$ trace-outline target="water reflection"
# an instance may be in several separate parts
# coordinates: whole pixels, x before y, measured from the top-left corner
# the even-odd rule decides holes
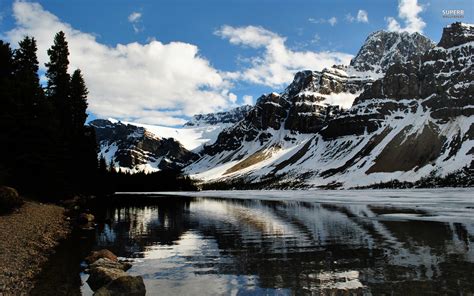
[[[153,205],[134,207],[118,207],[106,209],[105,218],[114,221],[109,225],[105,224],[97,232],[96,248],[108,248],[120,256],[137,259],[130,273],[143,275],[149,295],[199,295],[206,294],[223,295],[270,294],[274,295],[336,293],[351,293],[359,295],[444,293],[465,294],[474,293],[474,284],[471,279],[474,272],[474,225],[469,224],[403,220],[399,214],[420,215],[425,213],[392,208],[376,208],[369,205],[331,205],[306,202],[288,202],[207,198],[185,198],[163,199],[158,197]],[[391,219],[391,213],[397,213],[397,219]]]

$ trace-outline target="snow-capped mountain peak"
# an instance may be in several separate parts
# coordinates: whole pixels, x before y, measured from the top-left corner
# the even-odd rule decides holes
[[[198,114],[193,116],[184,126],[190,127],[203,126],[215,125],[224,124],[229,124],[237,123],[245,117],[252,107],[252,106],[248,105],[244,105],[231,109],[231,110],[213,113],[203,114]]]
[[[442,40],[437,48],[428,38],[418,34],[398,33],[379,31],[371,34],[349,66],[337,66],[321,71],[302,71],[296,74],[292,83],[280,94],[262,95],[244,120],[221,132],[214,144],[206,146],[200,158],[184,169],[190,174],[208,183],[246,184],[251,187],[321,186],[328,188],[363,186],[396,180],[403,182],[415,182],[429,177],[452,178],[452,174],[463,174],[474,167],[474,113],[473,109],[474,77],[472,66],[474,56],[471,25],[454,24],[444,30]],[[338,108],[344,102],[346,110]]]
[[[222,130],[233,125],[243,119],[251,106],[242,106],[223,112],[196,115],[182,127],[170,127],[129,122],[123,122],[110,118],[106,120],[98,119],[89,123],[96,131],[97,139],[100,150],[99,154],[105,157],[108,163],[114,162],[116,166],[128,171],[135,172],[144,170],[149,172],[163,169],[176,168],[182,168],[196,158],[199,153],[207,143],[213,143]]]
[[[392,65],[395,63],[405,62],[417,54],[423,53],[433,47],[434,47],[434,43],[428,38],[418,33],[396,32],[390,32],[381,30],[373,33],[368,36],[358,53],[350,62],[351,67],[359,71],[372,71],[377,73],[384,72]]]

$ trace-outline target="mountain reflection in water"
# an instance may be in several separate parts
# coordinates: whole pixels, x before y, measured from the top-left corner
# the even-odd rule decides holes
[[[470,224],[388,219],[390,213],[402,213],[413,214],[412,210],[377,207],[366,205],[332,205],[306,202],[247,200],[208,198],[167,198],[157,197],[153,205],[116,207],[107,209],[103,218],[110,218],[113,222],[109,225],[105,224],[97,230],[95,248],[107,248],[122,257],[134,258],[135,263],[129,273],[143,276],[149,295],[179,295],[318,294],[350,292],[363,295],[397,294],[402,292],[408,295],[429,293],[465,294],[474,293],[474,285],[472,278],[474,271],[473,231],[474,225]],[[91,293],[85,283],[82,289],[83,294]]]

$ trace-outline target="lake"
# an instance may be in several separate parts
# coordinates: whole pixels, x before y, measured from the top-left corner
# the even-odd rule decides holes
[[[82,272],[81,262],[90,250],[107,248],[119,256],[133,260],[133,267],[128,271],[132,275],[141,275],[144,279],[148,295],[303,295],[311,294],[353,295],[414,295],[437,294],[472,295],[474,291],[474,202],[470,190],[445,189],[441,190],[303,191],[258,191],[139,194],[122,194],[120,199],[127,202],[104,207],[96,213],[98,220],[110,223],[99,223],[95,230],[77,231],[72,238],[62,244],[41,276],[41,284],[33,291],[33,295],[46,294],[89,295],[93,293],[85,282],[87,275]]]

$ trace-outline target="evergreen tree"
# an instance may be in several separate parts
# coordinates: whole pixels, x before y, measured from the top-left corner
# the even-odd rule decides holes
[[[97,147],[94,128],[84,125],[87,117],[87,89],[80,70],[76,70],[71,78],[67,72],[68,66],[68,46],[63,32],[59,32],[55,37],[53,46],[48,50],[50,61],[46,64],[48,81],[45,98],[38,76],[38,63],[36,42],[34,38],[26,37],[20,42],[18,50],[12,51],[9,45],[0,40],[0,183],[6,183],[19,189],[23,192],[56,194],[63,197],[69,193],[87,193],[94,189],[101,188],[98,179]]]
[[[15,102],[13,96],[13,75],[14,69],[13,56],[13,52],[9,44],[0,40],[0,184],[6,184],[11,174],[10,169],[12,165],[11,151],[13,151],[12,146],[12,137],[16,132],[14,110],[16,109],[14,105]]]
[[[43,177],[47,175],[44,171],[45,166],[49,160],[45,158],[44,143],[44,138],[45,134],[42,125],[45,121],[41,120],[40,116],[42,105],[44,102],[44,94],[40,82],[38,74],[38,64],[36,40],[32,37],[26,36],[23,40],[19,42],[19,47],[14,53],[14,86],[15,90],[14,95],[17,109],[14,113],[16,118],[16,128],[18,128],[18,132],[14,134],[12,147],[15,155],[11,157],[14,160],[13,173],[14,184],[20,187],[38,187]],[[38,171],[42,172],[40,177]]]
[[[111,173],[115,173],[117,172],[114,160],[112,159],[109,164],[109,172]]]
[[[14,70],[13,61],[13,52],[11,48],[10,49],[10,44],[5,42],[2,40],[0,40],[0,81],[1,83],[4,79],[9,78],[12,76]]]
[[[14,73],[15,79],[17,85],[15,87],[17,91],[16,98],[18,104],[19,102],[21,112],[19,120],[20,123],[30,123],[38,118],[38,110],[43,98],[43,90],[40,84],[38,73],[38,65],[36,39],[26,36],[23,40],[19,42],[19,47],[15,52],[14,57],[15,69]]]
[[[105,175],[107,172],[107,164],[104,156],[101,154],[99,158],[99,165],[98,170],[99,168],[99,172],[101,175]]]
[[[71,78],[70,87],[71,116],[73,132],[76,134],[83,133],[84,125],[87,118],[86,110],[88,106],[87,99],[88,91],[83,78],[81,71],[78,69],[74,71],[74,72]]]
[[[64,130],[64,134],[68,134],[71,126],[70,121],[70,105],[68,105],[70,88],[70,76],[67,71],[69,63],[68,57],[69,55],[68,44],[66,40],[64,32],[60,31],[55,36],[53,45],[47,52],[49,56],[50,60],[46,65],[47,69],[46,76],[48,78],[47,89],[47,96],[52,99],[54,106],[58,113],[61,126]]]

